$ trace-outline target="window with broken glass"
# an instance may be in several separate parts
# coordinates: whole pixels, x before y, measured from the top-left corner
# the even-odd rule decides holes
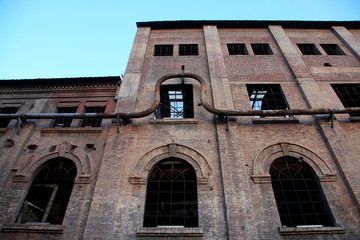
[[[193,92],[192,85],[182,84],[177,85],[162,85],[160,89],[160,104],[159,108],[155,111],[155,119],[168,118],[194,118],[193,97]]]
[[[101,126],[102,118],[87,118],[89,119],[84,119],[81,126],[84,127],[99,127]],[[105,111],[105,107],[85,107],[85,113],[104,113]]]
[[[254,55],[272,55],[273,53],[269,45],[270,44],[251,44],[251,45]]]
[[[75,178],[77,173],[75,164],[70,160],[63,158],[56,158],[45,164],[36,176],[33,181],[23,204],[16,222],[18,223],[35,222],[41,222],[53,224],[62,224],[62,223],[73,187]]]
[[[285,110],[289,109],[282,91],[280,85],[276,84],[247,84],[247,89],[252,109],[253,110]],[[284,116],[289,118],[289,115]],[[264,117],[262,116],[254,116],[257,117]]]
[[[270,168],[270,171],[272,186],[282,226],[291,227],[308,226],[325,227],[334,226],[333,218],[314,171],[304,160],[291,157],[283,157],[273,162]]]
[[[173,54],[173,45],[155,45],[154,50],[154,56],[172,56]]]
[[[299,49],[303,55],[321,55],[321,54],[314,44],[297,44],[297,45]]]
[[[0,108],[0,113],[3,114],[15,114],[17,112],[18,108],[16,107],[2,107],[4,108]],[[10,118],[0,118],[0,128],[6,128],[12,119]]]
[[[60,118],[62,119],[57,119],[53,122],[52,127],[70,127],[71,125],[72,119],[70,118]],[[57,109],[57,113],[76,113],[77,107],[58,107]]]
[[[180,44],[179,47],[179,56],[193,55],[197,55],[199,54],[198,49],[198,44]]]
[[[147,191],[145,207],[144,221],[143,226],[146,227],[173,226],[194,227],[198,227],[198,213],[197,190],[197,183],[195,170],[189,163],[177,158],[170,158],[160,162],[154,167],[149,176],[147,184]]]
[[[227,44],[229,55],[248,55],[245,44]]]
[[[345,54],[340,47],[336,44],[320,44],[320,45],[326,53],[328,55],[345,55]]]
[[[344,106],[345,108],[360,107],[360,84],[333,84],[332,87],[336,93],[338,97]],[[352,117],[359,117],[360,113],[350,113],[351,118]]]

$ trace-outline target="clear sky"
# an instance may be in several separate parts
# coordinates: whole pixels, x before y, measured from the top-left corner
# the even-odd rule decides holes
[[[147,21],[180,20],[335,20],[339,21],[352,20],[360,20],[360,0],[303,0],[299,1],[287,0],[251,0],[247,1],[239,0],[219,0],[215,1],[185,0],[180,1],[162,0],[129,0],[125,1],[121,0],[0,0],[0,79],[51,78],[70,77],[118,76],[124,74],[136,31],[136,22]]]

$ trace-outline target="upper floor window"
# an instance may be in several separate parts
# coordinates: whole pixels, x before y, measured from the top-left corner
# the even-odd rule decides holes
[[[162,85],[160,89],[160,105],[158,109],[155,114],[156,118],[194,118],[193,96],[193,92],[192,85],[182,84],[178,85]]]
[[[77,173],[75,164],[70,160],[60,157],[49,161],[46,163],[35,177],[28,192],[17,219],[16,222],[20,223],[33,222],[41,222],[53,224],[62,224],[62,223],[70,197],[74,183],[75,178]]]
[[[272,55],[273,53],[271,49],[269,44],[251,44],[252,49],[254,54],[257,55]]]
[[[70,127],[71,125],[72,119],[70,118],[59,118],[54,121],[52,125],[54,127]],[[76,113],[77,107],[58,107],[57,109],[57,113]]]
[[[326,53],[328,55],[345,55],[345,54],[340,47],[336,44],[320,44],[320,45]]]
[[[199,54],[198,49],[198,44],[180,44],[179,47],[179,54],[180,56],[191,55],[197,55]]]
[[[16,107],[2,107],[4,108],[0,108],[0,113],[3,114],[15,114],[17,112],[18,108]],[[6,128],[11,120],[11,118],[0,118],[0,128]]]
[[[103,118],[87,118],[89,119],[84,119],[82,122],[82,127],[100,127],[102,119]],[[85,113],[104,113],[105,111],[105,107],[85,107]]]
[[[319,51],[314,44],[297,44],[298,47],[303,55],[321,55]]]
[[[173,45],[155,45],[154,52],[154,56],[172,56],[173,54]]]
[[[282,92],[280,85],[276,84],[249,84],[248,86],[247,84],[247,89],[252,109],[253,110],[285,110],[289,109],[289,108],[285,100],[285,98]]]
[[[246,49],[246,48],[245,44],[227,44],[229,55],[247,55],[248,53]]]
[[[270,171],[272,186],[282,226],[290,227],[305,226],[324,226],[328,227],[334,225],[331,213],[314,171],[305,161],[296,158],[288,157],[283,157],[273,162],[270,168]]]
[[[360,84],[335,84],[331,85],[334,90],[345,108],[360,107]],[[351,113],[350,116],[354,117],[356,116],[360,116],[360,113]]]
[[[144,219],[143,227],[171,226],[198,227],[198,213],[197,190],[197,182],[196,173],[193,167],[188,163],[180,159],[174,158],[170,158],[158,163],[153,169],[148,177]]]

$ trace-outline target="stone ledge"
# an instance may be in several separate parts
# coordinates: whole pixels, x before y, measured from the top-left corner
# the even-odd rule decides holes
[[[198,122],[198,120],[194,119],[182,119],[168,118],[164,118],[166,119],[162,119],[150,120],[151,125],[152,124],[197,124]]]
[[[16,223],[12,224],[2,225],[1,231],[5,233],[45,233],[58,234],[62,234],[63,232],[63,227],[60,225],[51,225],[47,223],[35,223],[17,224]]]
[[[102,133],[103,128],[101,127],[66,127],[62,128],[54,127],[51,127],[47,128],[43,128],[41,129],[41,133]]]
[[[345,229],[342,227],[330,227],[312,226],[314,227],[309,226],[306,226],[302,227],[279,227],[280,236],[281,235],[293,235],[322,234],[343,234],[345,233]]]
[[[299,120],[297,118],[291,117],[287,118],[279,117],[267,117],[265,118],[253,118],[252,120],[253,124],[284,124],[299,123]]]
[[[136,236],[149,237],[202,237],[203,235],[203,228],[188,228],[180,226],[179,227],[173,226],[164,226],[162,227],[152,227],[146,228],[144,227],[137,230],[136,235]]]

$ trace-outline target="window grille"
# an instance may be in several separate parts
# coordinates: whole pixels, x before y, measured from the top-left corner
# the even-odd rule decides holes
[[[181,84],[179,85],[162,85],[160,89],[160,105],[155,114],[155,118],[194,118],[193,97],[193,92],[192,85]]]
[[[331,85],[340,100],[344,106],[345,108],[360,107],[360,84],[333,84],[335,85]],[[351,113],[350,116],[355,117],[359,117],[360,113]]]
[[[320,44],[320,45],[326,53],[328,55],[345,55],[344,53],[341,49],[337,44]]]
[[[71,125],[72,119],[62,118],[64,119],[57,119],[53,122],[52,126],[55,127],[70,127]],[[77,107],[58,107],[57,110],[58,113],[76,113]]]
[[[100,127],[101,125],[102,118],[87,118],[89,119],[84,119],[82,122],[82,127]],[[105,107],[86,107],[85,110],[86,113],[104,113],[105,111]]]
[[[248,54],[246,48],[245,44],[227,44],[229,55],[246,55]]]
[[[247,89],[252,109],[253,110],[285,110],[289,109],[289,108],[285,100],[285,98],[280,87],[280,85],[276,84],[267,84],[263,85],[259,84],[249,84],[248,86],[247,84]],[[290,116],[285,116],[288,117]]]
[[[172,56],[173,54],[173,45],[155,45],[154,52],[154,56]]]
[[[3,114],[15,114],[17,112],[18,108],[16,107],[3,107],[5,108],[0,108],[0,113]],[[0,118],[0,128],[6,128],[10,122],[11,120],[11,118]]]
[[[299,48],[303,55],[320,55],[320,52],[319,51],[314,44],[297,44],[298,48]]]
[[[179,47],[179,54],[180,56],[191,55],[196,55],[200,54],[198,52],[198,44],[180,44]]]
[[[257,55],[272,55],[273,53],[269,45],[270,44],[251,44],[252,49],[254,54]]]
[[[293,227],[307,225],[334,226],[332,217],[328,206],[318,181],[315,177],[315,173],[309,165],[303,161],[299,159],[289,157],[285,157],[275,161],[271,166],[270,172],[273,190],[282,226]]]
[[[76,175],[76,165],[71,161],[64,158],[57,158],[52,160],[51,160],[43,166],[39,173],[35,177],[23,204],[17,220],[18,223],[35,222],[46,222],[52,224],[62,224],[73,186]]]
[[[186,162],[176,158],[169,158],[157,164],[151,172],[148,179],[147,186],[147,191],[145,207],[144,222],[144,227],[171,226],[198,227],[198,214],[197,191],[197,183],[195,171],[191,165]]]

